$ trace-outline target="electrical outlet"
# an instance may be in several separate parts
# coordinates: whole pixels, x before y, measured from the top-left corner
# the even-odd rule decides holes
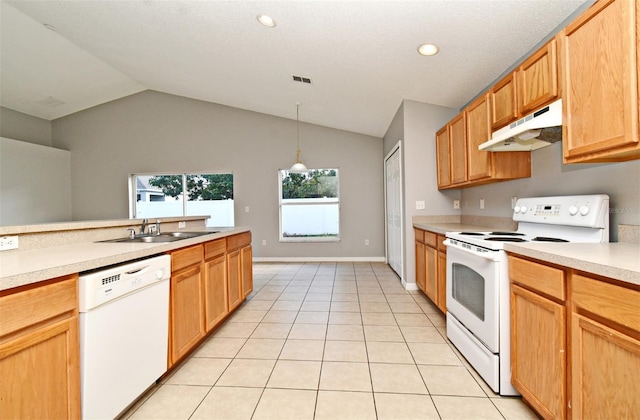
[[[369,245],[369,239],[365,239],[364,243],[366,247],[367,246]]]
[[[245,207],[245,212],[248,213],[249,213],[250,209],[250,207],[248,206]]]
[[[425,201],[416,201],[416,209],[418,210],[425,209]]]
[[[9,250],[18,248],[18,236],[6,236],[0,238],[0,251]]]
[[[453,200],[453,208],[456,209],[460,209],[460,200]]]
[[[186,228],[186,222],[182,221],[178,222],[178,227],[179,229],[183,229]]]
[[[262,245],[265,246],[267,245],[267,243],[266,239],[263,239],[262,241]]]
[[[480,209],[485,209],[485,200],[486,199],[482,198],[480,200]]]

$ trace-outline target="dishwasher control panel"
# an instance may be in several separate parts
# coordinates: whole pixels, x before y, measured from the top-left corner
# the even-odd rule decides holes
[[[160,281],[169,280],[171,272],[171,260],[169,255],[162,255],[133,262],[80,274],[79,279],[79,311],[84,312],[108,302]]]

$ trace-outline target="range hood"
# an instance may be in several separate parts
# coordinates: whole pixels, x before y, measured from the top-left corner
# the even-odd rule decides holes
[[[538,149],[549,145],[562,139],[562,100],[560,99],[550,104],[493,133],[491,139],[486,142],[479,145],[479,150],[495,152],[510,151],[529,151]]]

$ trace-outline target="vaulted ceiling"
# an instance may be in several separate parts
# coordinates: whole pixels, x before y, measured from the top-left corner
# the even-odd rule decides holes
[[[300,102],[300,120],[382,138],[403,98],[459,109],[563,22],[573,11],[594,0],[524,0],[310,1],[1,1],[0,105],[50,120],[148,89],[292,119]],[[417,46],[426,42],[438,45],[440,52],[430,58],[417,54]],[[278,23],[273,29],[261,25],[255,17],[260,14],[268,14]],[[292,75],[309,78],[311,83],[294,82]]]

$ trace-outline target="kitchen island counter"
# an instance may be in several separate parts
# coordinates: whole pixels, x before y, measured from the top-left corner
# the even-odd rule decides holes
[[[70,274],[91,270],[163,253],[173,250],[249,231],[249,227],[202,228],[197,231],[208,231],[212,233],[172,242],[156,243],[128,243],[106,242],[92,242],[71,244],[54,247],[21,251],[0,253],[0,291],[30,284]]]

